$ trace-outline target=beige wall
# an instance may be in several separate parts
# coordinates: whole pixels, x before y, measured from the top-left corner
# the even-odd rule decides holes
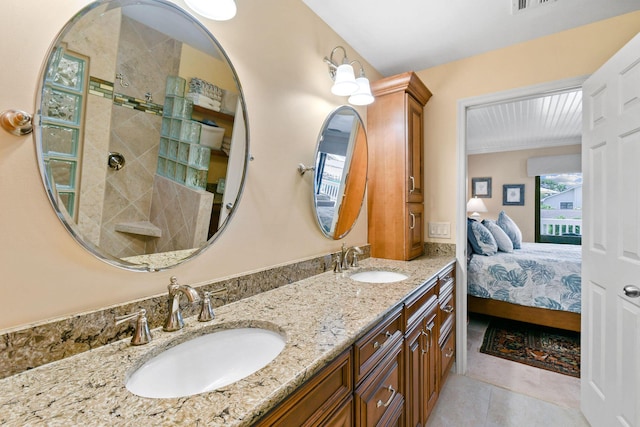
[[[312,163],[318,133],[327,114],[346,100],[332,95],[326,66],[322,60],[334,46],[345,43],[299,0],[272,0],[250,1],[238,0],[238,14],[234,20],[226,22],[203,21],[218,39],[236,68],[246,97],[251,153],[256,159],[250,164],[244,193],[235,217],[229,227],[210,249],[197,258],[168,271],[153,273],[135,273],[113,267],[95,258],[74,241],[53,213],[40,179],[32,137],[14,137],[0,130],[0,193],[4,201],[0,210],[0,261],[2,277],[0,281],[4,304],[0,314],[0,330],[163,293],[173,274],[185,283],[195,283],[284,263],[339,250],[341,243],[326,239],[317,228],[311,207],[312,179],[308,174],[301,178],[295,170],[299,162]],[[3,65],[0,69],[0,111],[14,107],[32,112],[40,70],[51,41],[69,18],[89,1],[71,0],[54,3],[42,0],[23,0],[4,4],[0,20],[0,39],[9,41],[0,48]],[[355,228],[344,240],[349,245],[367,243],[366,214],[364,210]],[[368,75],[373,80],[381,77],[365,62]],[[360,59],[354,50],[346,46],[352,59]],[[366,109],[358,110],[365,117]]]
[[[516,222],[523,234],[523,241],[535,242],[535,177],[527,177],[527,158],[580,153],[581,145],[573,145],[554,148],[534,149],[474,155],[468,156],[467,170],[469,179],[468,194],[471,194],[471,179],[475,177],[492,177],[492,198],[482,198],[489,212],[481,214],[481,218],[496,219],[502,209]],[[502,206],[504,184],[525,184],[525,206]]]
[[[452,225],[452,239],[425,239],[429,241],[455,243],[455,222],[457,209],[465,209],[456,205],[458,184],[457,153],[457,102],[461,99],[554,81],[591,74],[640,30],[640,11],[621,16],[483,54],[417,72],[433,94],[425,108],[425,190],[427,196],[425,204],[426,219],[425,226],[431,221],[449,221]]]

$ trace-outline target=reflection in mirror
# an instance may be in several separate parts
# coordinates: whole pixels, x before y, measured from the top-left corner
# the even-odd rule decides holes
[[[341,106],[332,112],[325,121],[318,139],[315,162],[314,193],[314,203],[316,218],[321,230],[325,236],[337,240],[345,237],[354,225],[359,215],[364,198],[366,186],[368,157],[366,132],[361,118],[355,109],[349,106]]]
[[[38,117],[35,135],[39,164],[44,183],[56,213],[73,236],[96,256],[114,265],[133,270],[153,271],[170,267],[198,254],[220,234],[237,205],[242,189],[248,157],[248,147],[244,100],[236,74],[225,53],[210,33],[196,20],[177,6],[164,0],[106,0],[91,3],[72,18],[54,42],[46,62],[38,95]]]

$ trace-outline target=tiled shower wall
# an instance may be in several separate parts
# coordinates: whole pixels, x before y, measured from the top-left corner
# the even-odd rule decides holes
[[[125,257],[148,253],[147,246],[155,247],[154,238],[134,235],[115,231],[116,224],[122,222],[149,221],[153,194],[153,185],[157,163],[161,124],[161,116],[140,111],[114,104],[112,108],[110,151],[122,153],[126,160],[125,167],[118,171],[107,169],[103,219],[100,240],[100,246],[114,256]],[[180,61],[181,43],[161,33],[123,16],[120,34],[121,41],[115,73],[123,73],[126,87],[116,80],[114,92],[145,100],[145,93],[150,93],[154,104],[164,104],[165,83],[167,75],[177,75]]]

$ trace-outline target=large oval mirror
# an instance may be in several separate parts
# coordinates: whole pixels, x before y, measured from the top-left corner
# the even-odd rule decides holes
[[[35,136],[39,165],[44,183],[55,212],[73,236],[96,256],[114,265],[133,270],[154,271],[172,267],[200,253],[219,236],[237,207],[244,181],[248,158],[248,137],[245,105],[237,76],[227,56],[213,36],[193,17],[175,5],[163,0],[103,0],[89,4],[68,22],[52,45],[46,60],[36,102]]]
[[[345,237],[355,224],[361,210],[365,193],[367,176],[368,154],[366,134],[362,120],[356,110],[349,106],[341,106],[329,114],[322,127],[317,144],[315,162],[314,191],[314,204],[317,222],[323,234],[327,237],[337,240]]]

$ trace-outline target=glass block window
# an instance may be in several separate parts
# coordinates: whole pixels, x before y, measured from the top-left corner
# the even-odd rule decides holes
[[[77,211],[79,190],[79,173],[81,160],[84,110],[86,94],[87,72],[87,59],[62,48],[58,48],[48,66],[42,97],[42,136],[43,158],[52,180],[51,185],[56,190],[58,202],[62,204],[73,219],[77,221]]]

